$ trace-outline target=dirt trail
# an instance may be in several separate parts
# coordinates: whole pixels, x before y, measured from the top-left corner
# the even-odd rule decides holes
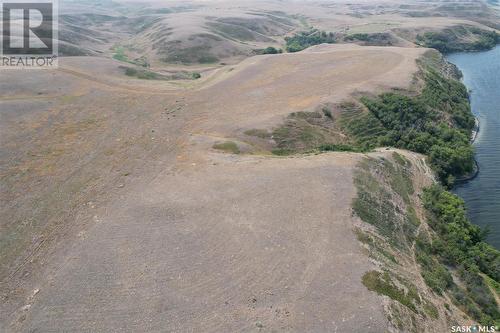
[[[59,71],[51,78],[58,86],[44,89],[43,94],[61,94],[67,97],[49,100],[47,106],[30,114],[33,106],[18,100],[1,100],[20,93],[15,88],[7,91],[0,100],[10,111],[1,114],[11,132],[4,136],[11,157],[5,169],[18,180],[3,195],[12,202],[4,209],[2,226],[9,232],[20,225],[13,222],[27,220],[36,222],[24,240],[31,258],[21,270],[14,268],[2,285],[1,321],[6,331],[22,332],[41,331],[169,331],[176,332],[291,331],[340,332],[357,331],[384,332],[387,327],[380,298],[360,284],[363,273],[374,268],[360,248],[352,230],[354,223],[350,206],[355,193],[351,171],[361,155],[341,153],[285,158],[229,155],[211,152],[214,137],[224,138],[262,123],[269,127],[291,112],[306,109],[325,101],[340,101],[358,90],[373,92],[409,84],[416,58],[424,50],[337,46],[322,46],[301,54],[251,58],[230,72],[219,71],[207,80],[206,88],[193,87],[163,94],[143,93],[144,81],[133,93],[114,85],[93,87],[89,82],[108,82],[90,77],[91,59],[75,72]],[[19,87],[33,85],[34,97],[47,73],[39,73],[29,79],[13,76]],[[33,197],[47,208],[34,211],[32,198],[23,198],[27,186],[32,186]],[[116,65],[99,63],[104,76],[116,75]],[[36,249],[30,239],[43,240],[44,249]],[[19,250],[7,248],[12,256]]]

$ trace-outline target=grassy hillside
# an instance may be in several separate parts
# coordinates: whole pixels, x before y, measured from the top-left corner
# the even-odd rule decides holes
[[[353,210],[366,225],[361,225],[357,231],[359,239],[369,251],[371,257],[379,263],[381,270],[367,272],[362,281],[368,289],[388,297],[390,301],[386,309],[389,321],[399,330],[417,332],[441,325],[445,327],[462,316],[470,317],[473,321],[486,325],[497,325],[500,319],[495,293],[499,282],[500,252],[484,242],[484,233],[466,219],[463,201],[438,185],[422,187],[423,168],[419,159],[406,157],[394,151],[392,158],[374,157],[365,159],[358,167],[355,178],[358,194],[353,203]]]

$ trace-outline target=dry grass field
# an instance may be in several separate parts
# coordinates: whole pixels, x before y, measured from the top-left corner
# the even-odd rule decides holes
[[[39,71],[28,78],[18,71],[4,72],[10,78],[2,83],[2,140],[6,153],[2,172],[4,179],[2,221],[2,276],[5,288],[3,314],[20,331],[85,328],[99,331],[122,327],[149,327],[155,329],[224,331],[252,329],[261,324],[271,328],[300,331],[314,326],[321,330],[385,326],[379,301],[362,286],[359,276],[371,266],[354,239],[350,206],[354,191],[351,173],[358,156],[345,154],[288,158],[229,155],[211,150],[213,143],[224,138],[231,138],[259,125],[278,123],[290,112],[312,108],[321,103],[342,100],[357,91],[373,92],[408,84],[422,49],[367,47],[338,45],[319,47],[292,55],[257,56],[191,85],[176,87],[168,82],[132,80],[120,74],[118,61],[88,57],[62,59],[59,71]],[[358,300],[346,305],[345,297]],[[50,78],[54,85],[44,84]]]

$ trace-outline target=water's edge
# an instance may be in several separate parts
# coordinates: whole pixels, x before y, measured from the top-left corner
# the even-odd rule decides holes
[[[500,45],[493,49],[488,51],[468,53],[457,53],[448,55],[446,59],[456,65],[463,72],[463,81],[470,93],[471,106],[475,117],[481,125],[473,137],[473,144],[475,148],[476,171],[458,182],[453,192],[463,198],[467,206],[470,219],[474,223],[484,228],[488,228],[490,232],[488,242],[498,249],[500,248],[500,87]]]

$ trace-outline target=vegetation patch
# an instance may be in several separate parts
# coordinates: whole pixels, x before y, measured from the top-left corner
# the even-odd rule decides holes
[[[346,144],[321,144],[318,148],[319,150],[324,152],[329,151],[343,151],[358,152],[362,152],[366,151],[361,148],[352,145]]]
[[[371,235],[367,232],[363,231],[360,229],[356,229],[355,232],[358,240],[364,244],[366,244],[370,249],[370,256],[376,259],[380,259],[380,257],[377,257],[376,254],[381,254],[383,258],[384,258],[395,264],[399,264],[396,258],[390,250],[386,249],[384,245],[384,241],[375,236]]]
[[[423,268],[424,279],[429,286],[435,290],[449,290],[456,305],[460,307],[473,318],[483,324],[488,325],[500,322],[500,314],[497,303],[491,289],[488,284],[489,280],[498,283],[500,279],[500,252],[488,244],[484,240],[486,236],[479,227],[470,223],[466,215],[465,205],[462,199],[444,189],[437,184],[424,190],[423,202],[428,214],[428,223],[438,236],[429,244],[424,244],[419,247],[419,260]],[[437,260],[456,269],[460,279],[465,286],[465,290],[455,284],[442,274],[436,274],[436,261],[429,263],[424,259],[432,253]],[[442,283],[445,278],[447,283]]]
[[[143,67],[149,67],[149,64],[145,57],[141,57],[133,60],[128,57],[125,52],[125,48],[121,46],[119,46],[113,48],[113,59],[123,62],[125,62]]]
[[[474,167],[473,150],[469,140],[474,123],[474,119],[471,113],[466,88],[458,81],[446,78],[430,68],[424,75],[425,86],[420,95],[416,97],[411,97],[395,93],[384,93],[375,98],[363,97],[362,101],[387,132],[377,140],[381,144],[407,149],[428,155],[430,163],[441,181],[448,186],[452,186],[456,178],[472,172]]]
[[[262,49],[257,49],[253,51],[257,54],[263,55],[264,54],[279,54],[283,53],[283,50],[280,48],[278,49],[274,47],[270,46],[269,47]]]
[[[297,52],[305,49],[311,46],[320,44],[325,43],[336,43],[336,37],[334,33],[330,32],[321,31],[317,29],[311,29],[309,30],[300,32],[290,37],[285,37],[286,47],[287,52]]]
[[[343,140],[342,134],[335,130],[334,120],[323,112],[314,112],[297,112],[290,114],[283,125],[273,130],[272,137],[276,144],[276,149],[272,152],[281,155],[285,154],[302,153],[318,149],[323,151],[340,150],[345,151],[354,148],[345,144],[341,144]]]
[[[351,102],[347,102],[340,105],[341,110],[342,110],[338,121],[340,129],[345,133],[356,146],[363,150],[367,151],[381,145],[380,138],[386,134],[386,130],[378,119],[359,104]]]
[[[500,282],[494,280],[488,276],[487,275],[483,275],[487,283],[494,292],[500,297]]]
[[[441,295],[448,289],[453,285],[453,280],[452,276],[446,267],[435,259],[427,250],[427,248],[419,248],[416,254],[416,258],[421,267],[421,273],[424,280],[429,287],[438,294]]]
[[[352,42],[361,42],[365,45],[372,46],[391,46],[395,44],[395,41],[393,37],[390,33],[355,33],[345,36],[343,41]]]
[[[375,97],[361,97],[362,104],[354,102],[345,102],[335,107],[341,111],[334,115],[331,108],[326,107],[320,112],[302,112],[291,114],[283,125],[272,132],[276,143],[276,151],[293,154],[312,150],[327,151],[347,151],[364,152],[380,146],[391,146],[410,150],[427,155],[430,164],[444,185],[451,187],[456,179],[472,173],[475,167],[470,137],[475,124],[470,108],[467,91],[464,85],[457,80],[454,70],[448,78],[440,72],[449,72],[442,60],[427,56],[420,63],[422,69],[420,76],[423,86],[419,94],[415,96],[398,92],[383,93]],[[405,186],[405,181],[408,177],[395,180],[395,186]],[[405,164],[396,155],[396,163]]]
[[[222,143],[217,143],[213,145],[213,148],[219,150],[221,150],[225,152],[235,154],[239,154],[240,152],[240,150],[238,146],[235,142],[231,141],[226,141]]]
[[[139,70],[134,68],[128,67],[126,68],[125,69],[125,74],[128,76],[134,77],[139,79],[152,80],[164,80],[168,79],[168,78],[154,72],[146,70]]]
[[[460,51],[477,51],[490,49],[496,46],[500,41],[500,35],[494,31],[486,30],[471,26],[455,26],[457,27],[447,28],[441,31],[435,32],[427,32],[421,35],[417,35],[416,42],[424,47],[435,48],[443,54]]]
[[[412,210],[410,203],[409,197],[413,192],[413,185],[408,184],[412,182],[408,177],[404,168],[386,159],[368,158],[361,162],[355,173],[355,184],[357,188],[358,194],[353,203],[353,210],[359,216],[361,220],[376,227],[378,233],[387,240],[388,243],[399,249],[409,250],[413,241],[415,238],[418,225],[407,216],[407,212]]]
[[[411,180],[411,162],[402,155],[397,153],[392,155],[392,160],[381,158],[368,158],[362,161],[355,173],[355,183],[358,194],[353,203],[353,210],[363,221],[376,227],[376,235],[371,235],[367,232],[357,231],[358,239],[377,253],[393,253],[392,249],[401,250],[401,256],[414,257],[420,268],[420,273],[427,286],[438,295],[443,296],[448,295],[456,306],[460,308],[474,320],[484,325],[494,325],[500,321],[500,314],[495,295],[498,291],[500,272],[500,252],[484,242],[486,235],[479,227],[472,224],[467,218],[464,202],[455,195],[447,191],[440,185],[434,185],[425,189],[421,197],[429,229],[423,232],[417,228],[422,223],[416,214],[414,196],[415,189]],[[396,281],[404,285],[405,281],[399,275],[393,265],[385,266],[392,267],[394,273],[372,273],[364,278],[363,282],[369,289],[388,296],[411,309],[402,291],[411,289],[401,287]],[[439,317],[439,310],[430,301],[424,300],[420,306],[416,303],[412,303],[419,314],[435,319]],[[396,325],[410,318],[401,311],[389,314],[390,321]],[[375,241],[379,235],[388,241]],[[385,243],[389,246],[379,245]]]
[[[392,156],[395,162],[404,167],[411,167],[411,162],[405,157],[397,152],[393,152]]]
[[[438,295],[450,297],[454,304],[474,320],[484,325],[494,325],[500,322],[500,314],[495,296],[500,279],[500,252],[485,242],[485,232],[468,221],[464,202],[441,185],[434,185],[424,190],[421,197],[429,229],[418,230],[421,223],[416,211],[410,161],[400,154],[392,153],[392,159],[368,158],[361,162],[355,174],[355,183],[358,194],[353,203],[353,211],[365,222],[375,226],[377,234],[386,239],[389,246],[402,251],[403,256],[414,257],[420,268],[420,273],[427,286]],[[456,178],[473,170],[473,152],[470,142],[470,135],[474,122],[470,109],[466,88],[457,79],[452,67],[448,73],[446,66],[433,57],[427,57],[420,63],[422,70],[420,76],[424,84],[419,95],[405,95],[394,92],[382,94],[376,97],[365,97],[360,99],[368,111],[351,104],[347,119],[339,118],[345,132],[359,145],[370,147],[377,145],[388,145],[404,148],[428,155],[428,160],[444,186],[451,186]],[[402,304],[400,288],[394,288],[386,277],[373,273],[362,281],[373,290],[385,295],[390,294]],[[417,308],[419,312],[435,320],[439,315],[436,306],[424,300],[423,306]],[[388,316],[395,326],[411,317],[398,310]],[[364,133],[372,127],[374,133],[369,140],[362,140],[363,131],[357,130],[357,119],[364,119]],[[399,276],[394,270],[393,279]]]
[[[249,136],[253,136],[258,137],[262,139],[270,139],[272,136],[272,134],[266,130],[262,129],[251,129],[246,131],[243,133]]]
[[[173,74],[167,75],[157,73],[146,69],[135,68],[129,67],[121,66],[119,67],[125,71],[125,75],[136,78],[146,80],[192,80],[200,78],[202,76],[198,73],[192,73],[184,71],[177,72]]]
[[[362,279],[363,284],[370,290],[386,296],[400,303],[416,313],[418,313],[417,306],[421,301],[415,286],[406,290],[397,286],[392,280],[388,272],[383,273],[378,271],[370,271],[365,273]]]
[[[424,303],[423,308],[425,312],[429,317],[433,319],[437,319],[439,318],[439,314],[438,310],[434,304],[428,301]]]

